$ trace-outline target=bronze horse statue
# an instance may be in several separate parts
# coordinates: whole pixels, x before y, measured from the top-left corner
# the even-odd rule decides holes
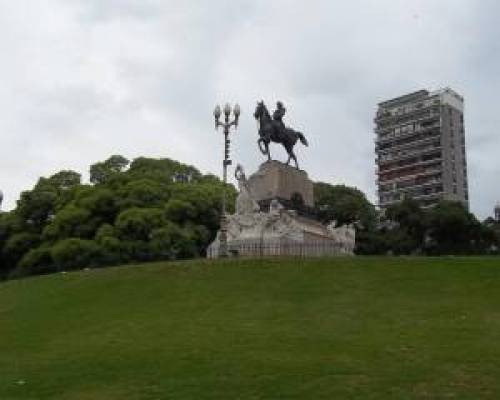
[[[259,135],[260,137],[257,142],[260,150],[264,155],[267,155],[269,161],[271,161],[269,146],[271,142],[279,143],[283,145],[287,152],[289,157],[286,165],[289,165],[292,159],[294,160],[297,170],[299,168],[298,161],[293,149],[298,140],[307,147],[308,145],[308,141],[302,133],[286,127],[281,120],[285,109],[282,107],[282,114],[277,114],[278,116],[273,119],[263,101],[259,101],[254,114],[255,119],[259,122]],[[281,104],[279,101],[278,105],[280,108]]]

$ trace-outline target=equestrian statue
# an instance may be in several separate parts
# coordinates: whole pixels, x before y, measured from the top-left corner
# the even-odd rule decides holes
[[[308,141],[302,133],[294,130],[285,126],[283,120],[286,110],[281,101],[277,101],[277,107],[272,117],[263,101],[259,101],[257,105],[254,115],[259,124],[259,132],[258,146],[263,155],[267,155],[269,161],[271,161],[269,146],[271,142],[279,143],[283,145],[287,152],[289,157],[286,165],[289,165],[293,158],[296,168],[299,169],[298,161],[293,149],[298,140],[304,145],[308,147]]]

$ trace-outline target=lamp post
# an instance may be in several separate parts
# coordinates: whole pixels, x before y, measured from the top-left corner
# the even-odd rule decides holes
[[[227,183],[227,167],[233,163],[230,159],[230,142],[229,135],[231,127],[236,128],[238,126],[239,118],[241,111],[239,106],[237,103],[232,110],[229,103],[226,103],[223,109],[224,117],[224,121],[221,122],[220,118],[222,113],[219,105],[216,106],[214,110],[215,124],[215,130],[222,128],[224,135],[224,148],[223,171],[223,180],[225,186]],[[223,194],[220,227],[220,238],[219,257],[228,257],[227,246],[227,231],[226,208],[226,191],[224,187]],[[230,121],[231,113],[233,113],[234,119]]]

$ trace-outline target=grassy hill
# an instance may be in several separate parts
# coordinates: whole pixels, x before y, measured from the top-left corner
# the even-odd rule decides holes
[[[114,400],[119,399],[399,399],[499,399],[500,393],[500,259],[484,258],[404,259],[392,258],[354,258],[350,259],[232,261],[213,263],[203,261],[169,264],[156,264],[76,272],[0,283],[0,399]]]

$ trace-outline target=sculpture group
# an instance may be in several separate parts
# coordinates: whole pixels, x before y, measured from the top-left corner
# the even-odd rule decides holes
[[[330,256],[354,254],[355,240],[355,230],[353,225],[337,227],[335,220],[325,225],[317,220],[312,212],[314,203],[313,184],[309,179],[306,172],[299,169],[297,158],[293,150],[295,144],[299,141],[307,146],[308,142],[303,134],[285,126],[282,119],[286,111],[282,103],[278,102],[272,118],[263,101],[259,101],[253,116],[259,121],[258,144],[262,153],[267,156],[267,161],[263,163],[255,173],[247,177],[242,165],[238,164],[235,170],[235,177],[238,183],[239,194],[236,200],[235,214],[225,216],[225,231],[219,232],[214,242],[209,247],[206,255],[210,258],[216,258],[222,255],[239,256]],[[289,157],[286,163],[272,160],[269,149],[270,142],[280,143],[286,148]],[[295,168],[289,165],[292,159],[295,163]],[[220,246],[223,238],[225,246]],[[226,254],[222,254],[222,248]]]

